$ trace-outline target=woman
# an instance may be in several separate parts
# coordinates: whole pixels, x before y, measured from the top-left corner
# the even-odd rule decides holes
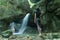
[[[41,13],[39,8],[36,8],[35,14],[34,17],[34,22],[37,26],[39,34],[40,32],[41,34],[41,24],[40,17]]]

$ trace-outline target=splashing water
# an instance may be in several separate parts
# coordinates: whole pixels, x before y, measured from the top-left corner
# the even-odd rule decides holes
[[[26,14],[26,15],[23,20],[22,23],[21,28],[20,28],[18,33],[14,33],[13,31],[13,35],[23,34],[27,27],[26,25],[27,25],[28,20],[30,13]],[[15,25],[13,22],[12,25],[14,27],[13,25]]]
[[[16,26],[15,22],[11,22],[13,23],[10,23],[12,33],[13,32],[14,34],[15,30],[15,26]]]

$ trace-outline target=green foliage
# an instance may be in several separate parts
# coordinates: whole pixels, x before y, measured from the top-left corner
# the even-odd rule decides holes
[[[42,16],[41,16],[41,23],[43,27],[44,33],[46,30],[47,32],[57,32],[60,31],[60,27],[59,26],[60,26],[60,0],[50,0],[50,2],[47,3],[46,5],[46,3],[47,1],[46,0],[43,0],[41,1],[41,0],[29,0],[32,1],[30,2],[30,5],[28,0],[0,0],[0,21],[2,21],[3,20],[3,22],[2,23],[0,23],[0,30],[4,28],[4,30],[7,30],[8,29],[8,26],[9,25],[8,22],[10,22],[11,20],[16,20],[14,18],[17,18],[17,15],[18,17],[22,17],[20,16],[21,14],[24,14],[25,15],[27,12],[31,12],[32,11],[32,14],[36,7],[39,7],[41,9],[41,14]],[[34,18],[32,17],[32,18]],[[18,15],[19,15],[19,16]],[[22,16],[23,16],[23,15]],[[32,19],[31,20],[32,20]],[[1,31],[0,32],[1,32]]]
[[[11,30],[7,30],[2,32],[2,36],[8,38],[11,34],[12,36],[12,34]]]
[[[47,4],[47,6],[46,6],[46,13],[43,15],[43,20],[44,20],[44,15],[45,15],[45,21],[44,22],[46,22],[45,27],[47,27],[49,31],[50,30],[50,31],[58,32],[58,30],[60,27],[59,27],[60,25],[58,26],[58,25],[60,22],[57,21],[60,21],[60,19],[59,19],[60,15],[59,15],[60,14],[60,5],[59,4],[60,4],[60,1],[59,0],[56,1],[56,0],[53,1],[53,0],[52,0]],[[59,16],[59,17],[58,16]],[[42,24],[43,24],[43,23]]]
[[[40,1],[41,0],[30,0],[31,2],[36,3]]]
[[[24,11],[28,10],[29,8],[28,8],[28,4],[26,4],[26,1],[22,1],[22,0],[2,0],[0,1],[1,4],[0,4],[0,19],[8,18],[14,15],[19,15],[19,14],[22,14],[25,13]],[[24,9],[24,7],[27,9]],[[23,11],[23,10],[25,10]],[[25,3],[25,4],[24,3]],[[21,8],[20,8],[21,7]],[[23,10],[22,9],[23,9]]]

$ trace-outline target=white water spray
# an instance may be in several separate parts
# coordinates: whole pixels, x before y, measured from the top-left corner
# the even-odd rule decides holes
[[[13,23],[10,23],[11,30],[14,35],[15,32],[15,26],[16,26],[15,22],[11,22]]]
[[[13,32],[13,35],[23,34],[27,27],[27,24],[30,13],[26,14],[26,15],[23,20],[22,23],[21,28],[20,28],[18,33]],[[13,22],[11,26],[13,30],[13,27],[14,29]],[[15,24],[14,23],[14,25],[15,25]]]

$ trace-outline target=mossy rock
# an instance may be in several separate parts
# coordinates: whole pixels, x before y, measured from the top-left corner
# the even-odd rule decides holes
[[[7,31],[4,31],[1,33],[2,37],[9,38],[12,34],[13,33],[9,30],[5,30]]]

